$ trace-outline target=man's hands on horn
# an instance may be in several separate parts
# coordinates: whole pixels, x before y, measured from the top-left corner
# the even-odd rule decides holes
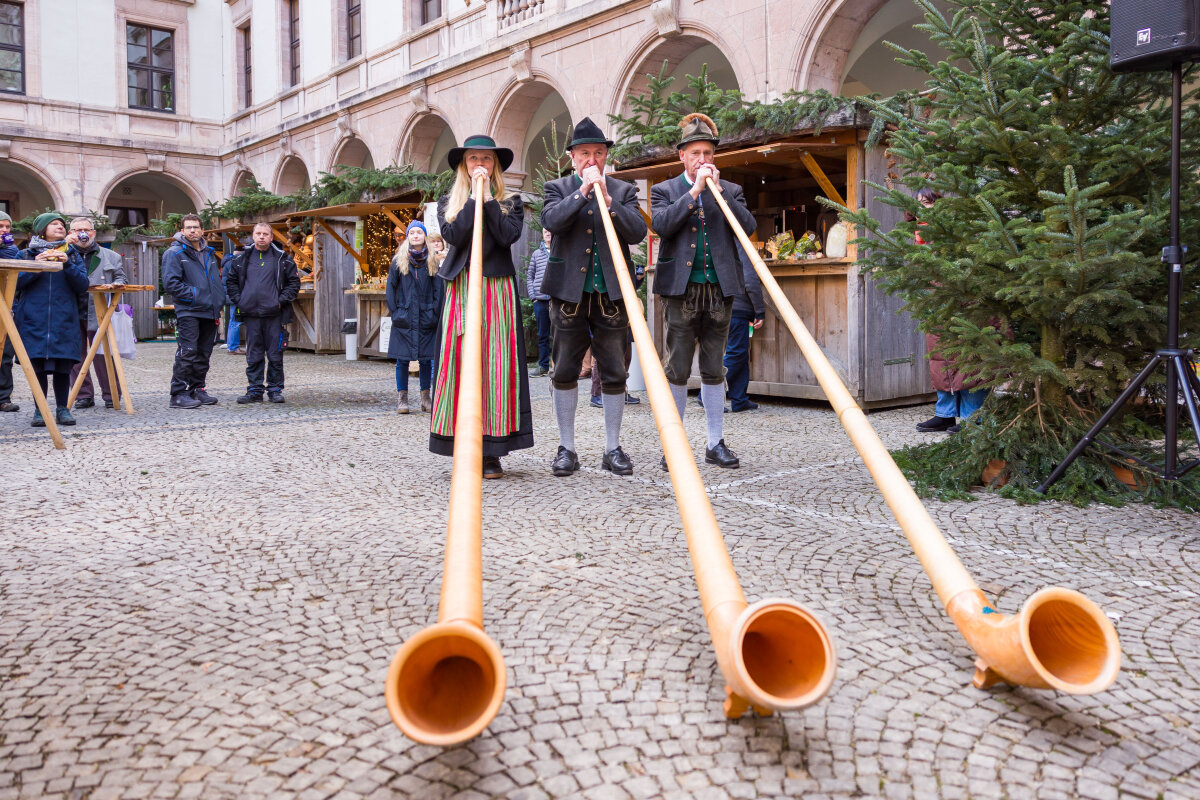
[[[603,174],[599,167],[593,164],[584,168],[580,176],[583,183],[583,191],[585,196],[589,195],[593,186],[597,187],[607,207],[611,207],[612,199],[607,193],[606,186]]]
[[[706,179],[711,177],[714,183],[717,187],[718,192],[723,193],[723,189],[720,186],[720,173],[715,164],[707,163],[702,163],[696,169],[696,173],[694,183],[689,192],[694,199],[698,199],[700,193],[707,188]]]

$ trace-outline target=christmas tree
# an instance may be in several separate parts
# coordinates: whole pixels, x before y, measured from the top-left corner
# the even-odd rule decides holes
[[[861,98],[887,126],[886,145],[903,173],[895,186],[875,186],[887,202],[916,218],[887,232],[864,211],[843,214],[866,231],[860,242],[860,266],[902,299],[924,330],[940,335],[940,350],[970,382],[994,390],[977,417],[958,434],[896,454],[921,491],[962,498],[991,460],[1005,461],[1002,492],[1027,500],[1038,497],[1031,492],[1142,367],[1165,337],[1167,272],[1159,257],[1168,240],[1170,111],[1170,72],[1114,74],[1109,67],[1109,6],[1092,2],[1027,3],[1022,0],[918,0],[926,21],[917,27],[950,56],[935,64],[921,51],[898,48],[898,61],[927,75],[926,89],[901,111],[896,104]],[[1051,497],[1119,503],[1134,498],[1200,509],[1200,468],[1174,484],[1153,480],[1147,471],[1135,469],[1140,485],[1133,491],[1115,478],[1112,466],[1129,466],[1123,457],[1093,445],[1050,492]],[[1195,90],[1184,94],[1182,241],[1200,247],[1200,195],[1195,178],[1200,152],[1200,117]],[[1103,436],[1109,440],[1150,453],[1161,433],[1163,371],[1153,384]],[[1200,295],[1185,277],[1180,344],[1194,347],[1200,327]],[[941,197],[924,209],[913,196],[928,187]]]

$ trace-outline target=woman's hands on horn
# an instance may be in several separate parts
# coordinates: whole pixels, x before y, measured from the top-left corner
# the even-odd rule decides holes
[[[695,200],[698,198],[700,193],[707,187],[706,178],[711,177],[719,192],[723,194],[723,190],[720,186],[720,172],[714,164],[704,163],[697,167],[694,183],[689,192]]]
[[[475,192],[476,180],[481,177],[484,178],[484,193],[483,198],[485,202],[492,199],[491,184],[490,180],[491,174],[489,170],[483,166],[477,166],[471,171],[472,187],[473,185],[472,198],[475,199]]]
[[[596,165],[592,165],[585,168],[580,176],[583,183],[583,190],[586,197],[589,194],[593,186],[597,187],[607,207],[611,207],[612,203],[612,199],[607,193],[605,181],[601,171]]]

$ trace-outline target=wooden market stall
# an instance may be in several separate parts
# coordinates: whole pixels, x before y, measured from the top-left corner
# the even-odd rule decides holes
[[[311,221],[313,231],[311,282],[303,282],[299,299],[294,303],[295,319],[291,325],[289,346],[325,353],[345,351],[342,323],[347,319],[357,319],[357,357],[386,357],[387,336],[380,337],[381,329],[387,327],[385,290],[387,274],[394,249],[392,231],[394,226],[405,227],[423,208],[419,203],[375,203],[341,204],[287,215],[288,222]]]
[[[864,407],[926,402],[932,393],[923,338],[913,319],[901,310],[903,302],[882,292],[874,281],[858,272],[855,245],[848,245],[843,256],[830,257],[825,250],[838,217],[815,200],[821,195],[856,208],[865,205],[888,229],[900,219],[899,211],[882,203],[865,181],[888,184],[888,165],[884,147],[864,148],[869,123],[852,116],[841,126],[829,124],[818,134],[799,132],[759,143],[744,140],[720,146],[714,159],[722,178],[743,186],[747,204],[759,222],[753,239],[780,285],[855,398]],[[824,395],[791,335],[768,301],[765,323],[751,338],[750,394],[825,400]],[[679,177],[683,168],[674,150],[660,150],[648,156],[626,162],[614,177],[648,182],[642,195],[648,211],[650,185]],[[777,235],[790,232],[797,241],[807,232],[815,233],[819,249],[817,253],[796,256],[784,242],[783,257],[776,257]],[[648,314],[657,343],[663,340],[661,301],[653,292],[653,261],[657,254],[657,241],[651,244]],[[694,366],[691,385],[700,385]]]

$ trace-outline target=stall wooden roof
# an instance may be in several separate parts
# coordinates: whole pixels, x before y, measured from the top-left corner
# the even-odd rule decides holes
[[[811,159],[824,151],[841,155],[847,146],[858,144],[858,132],[856,128],[827,131],[818,136],[809,135],[795,136],[754,146],[727,150],[718,149],[713,158],[719,169],[734,168],[769,174],[803,165],[811,168]],[[655,183],[678,175],[681,169],[678,155],[674,152],[614,171],[611,176],[626,180],[645,179]]]
[[[415,203],[349,203],[295,212],[280,216],[280,220],[310,217],[320,218],[353,217],[360,217],[372,214],[395,212],[394,211],[421,208],[423,204]]]

